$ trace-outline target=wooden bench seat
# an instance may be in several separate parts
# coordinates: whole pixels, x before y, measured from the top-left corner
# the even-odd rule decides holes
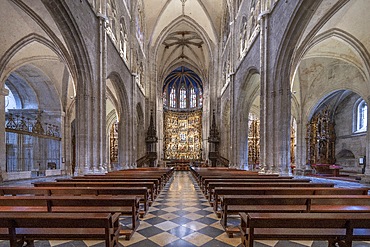
[[[241,188],[225,187],[216,187],[214,190],[214,196],[213,207],[214,211],[218,217],[221,217],[221,214],[219,206],[219,197],[226,195],[368,195],[368,188],[344,188],[322,187],[296,187],[292,188],[286,187],[245,187]]]
[[[248,180],[254,180],[259,179],[263,180],[280,179],[286,180],[287,179],[293,179],[293,177],[287,176],[278,176],[274,177],[270,176],[261,175],[257,176],[250,176],[240,177],[230,176],[232,177],[227,176],[223,177],[210,177],[206,176],[201,180],[200,185],[199,185],[203,192],[204,192],[210,182],[222,182],[226,183],[231,182],[248,182]]]
[[[120,176],[131,177],[135,178],[139,176],[145,178],[145,177],[152,178],[161,178],[164,184],[168,182],[172,175],[172,173],[168,173],[160,171],[145,171],[127,170],[123,170],[121,171],[117,171],[106,173],[105,176]]]
[[[146,187],[149,191],[149,201],[152,202],[154,201],[156,193],[155,184],[152,182],[80,182],[69,181],[65,182],[36,182],[32,184],[36,187],[124,187],[128,188],[135,187]]]
[[[196,173],[194,176],[194,177],[199,184],[204,177],[213,178],[211,177],[216,178],[237,177],[257,176],[256,177],[260,176],[261,175],[256,172],[247,171],[241,170],[224,170],[226,171],[208,172],[204,172]],[[280,176],[277,174],[267,174],[262,176],[268,176],[272,178]]]
[[[119,221],[119,213],[110,214],[112,213],[34,213],[30,212],[10,213],[0,213],[0,239],[10,240],[10,247],[14,247],[23,246],[23,242],[26,240],[30,247],[33,240],[105,240],[105,247],[114,247],[118,246],[118,240],[120,228]]]
[[[0,213],[23,212],[43,212],[66,213],[77,213],[75,212],[84,213],[118,213],[131,217],[131,226],[120,230],[120,235],[124,235],[128,241],[136,230],[140,223],[138,216],[139,197],[132,195],[110,196],[100,195],[102,196],[0,196]]]
[[[352,246],[352,241],[359,240],[370,240],[370,213],[247,213],[240,213],[241,221],[241,236],[242,246],[254,247],[254,240],[327,240],[330,246],[336,246],[335,243],[339,243],[339,246]]]
[[[101,181],[118,182],[122,181],[123,182],[153,182],[159,193],[165,185],[163,179],[160,177],[144,177],[140,176],[136,177],[114,176],[110,176],[102,175],[96,176],[87,175],[83,176],[76,176],[69,179],[56,179],[56,181],[67,181],[71,180],[76,181],[94,181],[98,182]]]
[[[269,182],[263,181],[265,182],[231,182],[227,183],[219,182],[212,182],[208,184],[208,186],[206,196],[210,202],[214,201],[214,189],[217,187],[233,187],[234,189],[238,188],[249,187],[334,187],[335,183],[316,183],[304,181],[305,182]]]
[[[74,196],[87,195],[125,195],[135,195],[139,197],[141,206],[140,205],[139,213],[140,217],[144,217],[149,209],[149,190],[145,187],[132,187],[128,188],[112,187],[29,187],[16,186],[12,187],[0,187],[0,197],[5,195],[9,196],[26,195],[34,195],[55,196],[59,195],[60,196],[65,195],[69,196],[76,195]]]
[[[282,213],[291,212],[340,212],[363,212],[370,213],[370,195],[226,195],[221,197],[221,218],[220,223],[230,237],[235,233],[239,233],[239,229],[235,226],[228,226],[228,216],[233,215],[237,215],[241,212],[249,213],[254,212],[278,212]],[[330,206],[333,206],[333,210],[330,211]]]

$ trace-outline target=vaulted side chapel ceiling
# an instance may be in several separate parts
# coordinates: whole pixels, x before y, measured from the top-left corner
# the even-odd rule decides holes
[[[197,70],[200,74],[208,70],[213,54],[212,54],[214,47],[218,44],[221,31],[223,8],[225,10],[226,0],[157,0],[155,1],[143,1],[145,14],[147,39],[150,49],[154,50],[158,72],[163,78],[171,71],[180,65],[186,65]]]

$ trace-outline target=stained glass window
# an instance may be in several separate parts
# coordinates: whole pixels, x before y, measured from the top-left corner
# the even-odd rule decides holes
[[[201,89],[199,92],[199,107],[202,107],[203,103],[203,97]]]
[[[171,107],[175,108],[176,106],[176,93],[175,88],[173,88],[171,89],[170,98],[170,107]]]
[[[358,105],[357,112],[357,131],[366,131],[367,127],[367,105],[365,101],[363,101]]]
[[[193,108],[197,106],[196,101],[196,96],[195,89],[192,87],[190,91],[190,108]]]
[[[184,85],[182,85],[180,89],[180,108],[182,109],[186,108],[186,89]]]
[[[203,88],[201,79],[195,72],[185,67],[181,66],[174,70],[166,77],[164,81],[162,99],[163,97],[163,107],[167,109],[170,108],[174,111],[180,110],[182,111],[187,110],[192,110],[197,109],[202,107],[202,92]]]
[[[167,106],[167,96],[166,92],[163,92],[163,105],[166,106]]]

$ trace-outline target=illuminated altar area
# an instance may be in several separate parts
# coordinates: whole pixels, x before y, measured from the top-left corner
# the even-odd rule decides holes
[[[181,66],[169,73],[164,82],[163,91],[164,122],[163,126],[164,140],[163,144],[164,158],[165,160],[176,161],[184,161],[188,162],[194,160],[201,160],[202,142],[202,122],[203,90],[202,82],[199,76],[193,71],[183,66]]]
[[[201,133],[202,127],[201,120],[202,112],[199,110],[194,112],[176,112],[166,111],[164,114],[164,131],[165,135],[164,148],[164,155],[166,160],[199,160],[201,151],[201,142],[202,138]]]

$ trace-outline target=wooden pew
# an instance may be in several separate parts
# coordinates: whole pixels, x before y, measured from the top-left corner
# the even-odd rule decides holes
[[[153,202],[156,196],[156,192],[155,185],[153,182],[80,182],[69,181],[65,182],[36,182],[32,184],[36,187],[124,187],[128,188],[133,187],[146,187],[149,191],[150,198],[149,199],[149,203]]]
[[[203,184],[204,184],[204,188],[203,192],[206,194],[208,193],[208,189],[210,185],[210,184],[215,185],[230,184],[247,183],[256,182],[263,183],[265,182],[270,183],[274,182],[285,183],[308,183],[312,181],[309,179],[301,178],[303,179],[297,179],[278,177],[272,178],[264,177],[266,178],[261,178],[254,176],[255,177],[243,178],[238,178],[240,177],[232,178],[212,179],[206,179]]]
[[[219,210],[219,197],[226,195],[368,195],[369,188],[345,188],[323,187],[245,187],[236,189],[232,187],[216,187],[214,190],[214,196],[213,207],[215,212],[218,217],[221,217],[221,213]]]
[[[140,217],[142,217],[148,212],[149,208],[149,202],[148,198],[149,190],[145,187],[132,187],[128,188],[116,187],[22,187],[19,186],[15,187],[0,187],[0,197],[5,195],[9,196],[26,195],[33,195],[56,196],[60,196],[65,195],[69,196],[84,195],[96,195],[94,196],[103,195],[135,195],[139,197],[142,204],[142,209],[140,206],[139,213]]]
[[[159,171],[144,171],[128,170],[124,170],[122,171],[118,171],[106,173],[105,176],[124,176],[128,178],[130,177],[137,178],[138,176],[143,177],[156,178],[160,177],[163,182],[163,184],[167,183],[167,182],[170,178],[173,175]]]
[[[174,172],[174,170],[173,169],[161,168],[138,168],[134,169],[129,169],[125,170],[113,171],[103,174],[85,174],[83,177],[89,176],[90,178],[95,177],[117,177],[129,179],[144,179],[142,178],[150,179],[150,178],[159,180],[159,190],[163,187],[172,176]],[[81,175],[80,177],[77,178],[81,178]]]
[[[198,178],[201,183],[204,179],[209,179],[213,178],[213,179],[232,178],[242,178],[246,177],[257,178],[261,177],[270,178],[281,178],[279,177],[286,178],[294,178],[291,176],[280,176],[277,174],[259,174],[249,173],[245,173],[245,171],[233,171],[235,172],[228,171],[230,172],[216,173],[204,173],[198,174]]]
[[[335,243],[339,243],[339,246],[352,246],[352,241],[360,240],[361,241],[370,240],[370,213],[247,213],[240,213],[241,219],[241,236],[242,246],[249,247],[254,247],[254,240],[327,240],[330,246],[336,246]]]
[[[42,212],[69,213],[119,213],[122,215],[130,216],[132,227],[130,228],[120,230],[120,235],[124,235],[128,241],[136,230],[140,223],[138,215],[139,198],[131,195],[109,196],[100,195],[102,196],[4,196],[0,197],[0,213],[25,212],[31,212],[38,213]]]
[[[238,189],[244,187],[334,187],[335,183],[313,183],[306,180],[306,181],[299,182],[298,180],[294,180],[293,182],[285,181],[280,181],[272,182],[266,181],[264,180],[263,182],[257,181],[259,182],[231,182],[227,183],[219,182],[212,182],[208,184],[208,186],[207,190],[205,194],[206,198],[211,202],[214,201],[214,189],[217,187],[234,187],[234,189]]]
[[[313,210],[319,210],[322,205],[322,210],[326,210],[325,212],[370,212],[370,195],[226,195],[221,198],[221,218],[220,222],[223,227],[229,236],[231,237],[233,233],[237,233],[240,231],[234,226],[228,226],[227,220],[229,215],[237,215],[241,212],[250,213],[256,212],[293,213],[311,212],[311,206]],[[335,211],[328,210],[330,204],[337,206]]]
[[[226,171],[218,172],[213,172],[197,173],[195,176],[195,178],[198,183],[198,185],[203,178],[203,177],[207,177],[222,178],[227,176],[230,177],[239,177],[256,176],[260,176],[257,172],[253,172],[241,170],[224,170]],[[280,176],[277,174],[268,174],[263,176],[269,176],[272,178]]]
[[[287,176],[274,176],[276,177],[262,175],[256,176],[244,176],[240,177],[238,176],[228,176],[224,175],[226,176],[222,176],[212,177],[206,176],[202,177],[202,180],[201,180],[199,185],[203,192],[204,192],[210,182],[226,182],[224,183],[233,182],[248,182],[244,180],[258,180],[256,179],[262,180],[281,179],[285,180],[289,179],[293,180],[293,177]],[[307,180],[309,179],[304,179]]]
[[[155,188],[157,188],[156,193],[157,194],[159,194],[163,186],[161,182],[161,179],[155,178],[128,178],[117,176],[80,176],[78,177],[67,178],[59,179],[55,179],[56,182],[66,182],[70,181],[79,182],[152,182],[155,184]]]
[[[0,213],[0,238],[5,239],[10,241],[10,247],[14,247],[23,246],[25,239],[30,244],[34,240],[105,240],[105,247],[114,247],[118,246],[118,240],[120,228],[119,221],[119,214],[103,213],[43,213],[21,212],[16,213],[12,212]]]

